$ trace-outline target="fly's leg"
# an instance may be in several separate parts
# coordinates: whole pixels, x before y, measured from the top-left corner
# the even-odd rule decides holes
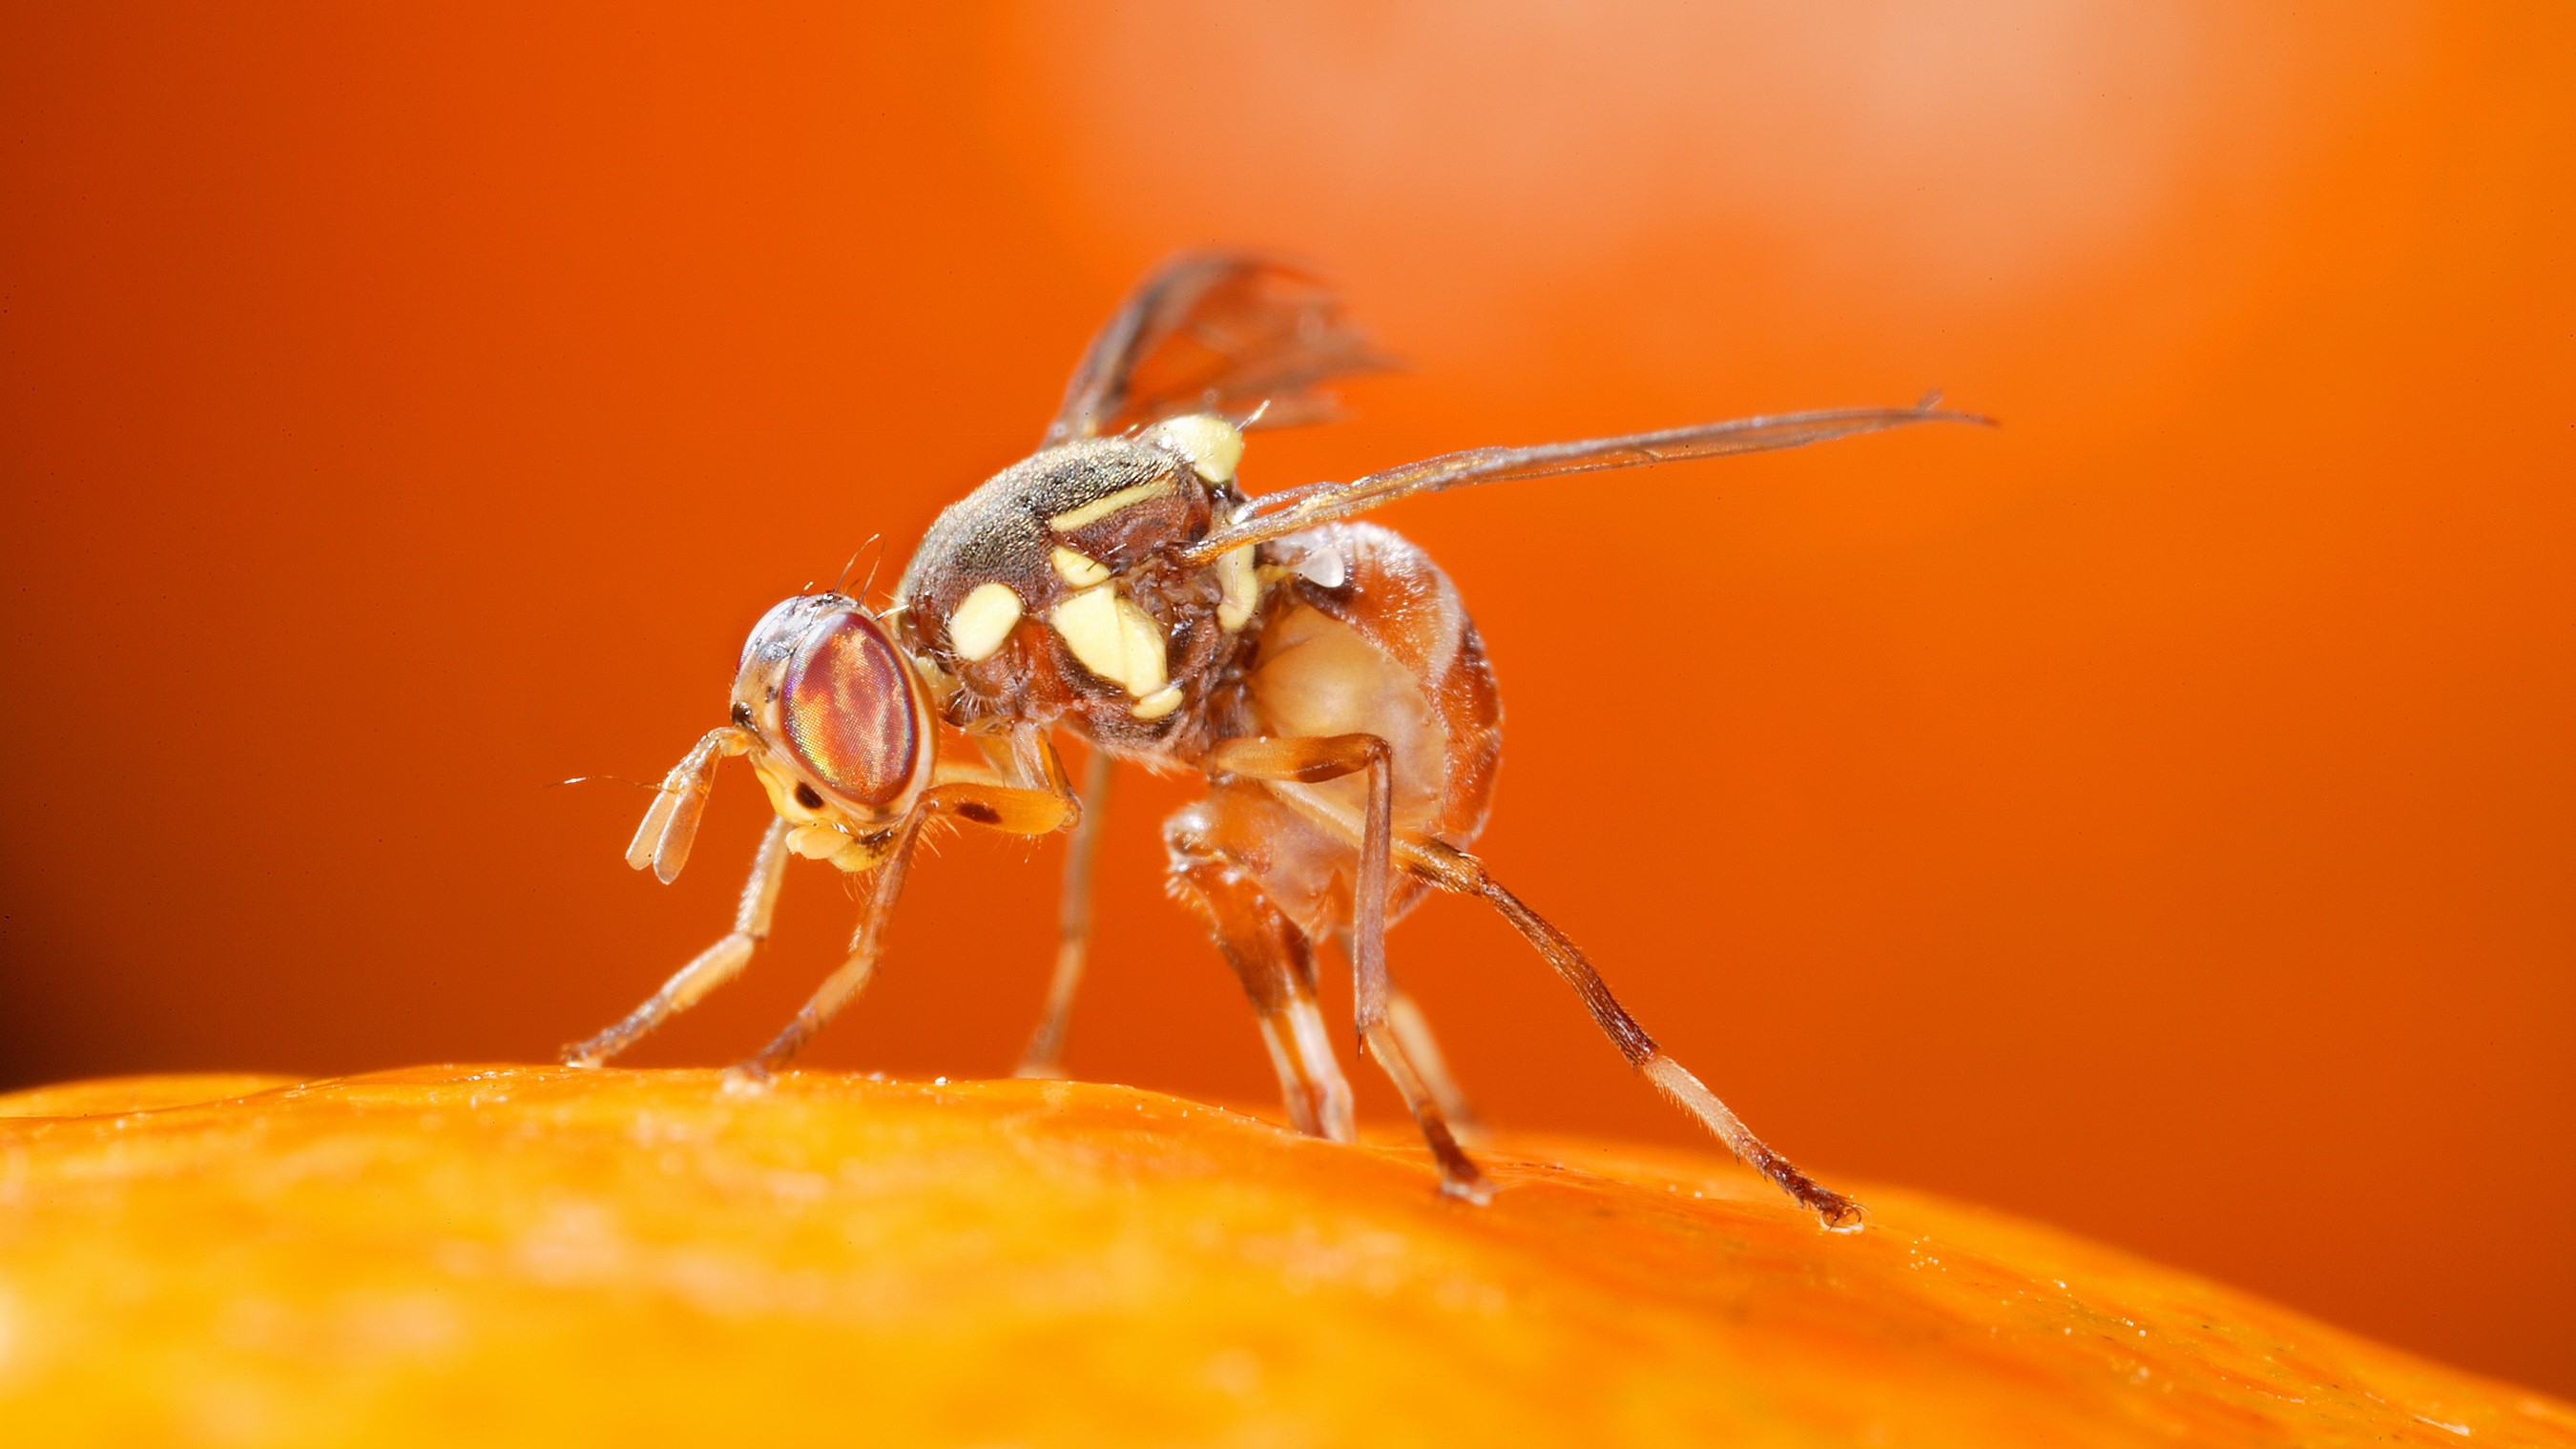
[[[1391,983],[1387,1003],[1387,1019],[1396,1039],[1460,1141],[1472,1145],[1484,1138],[1483,1124],[1448,1067],[1424,1014],[1407,992]]]
[[[784,1029],[756,1055],[728,1070],[729,1085],[757,1087],[782,1065],[870,982],[880,957],[885,930],[907,874],[912,850],[928,811],[919,808],[904,821],[891,853],[874,869],[847,960],[835,970]]]
[[[874,867],[849,955],[782,1031],[756,1055],[728,1070],[729,1083],[747,1088],[762,1083],[869,984],[881,956],[885,930],[899,896],[924,822],[943,815],[1007,833],[1037,836],[1073,825],[1078,802],[1055,781],[1046,788],[1020,788],[964,778],[934,783],[896,830],[890,849]]]
[[[1367,771],[1368,789],[1349,936],[1354,973],[1357,1025],[1362,1041],[1385,1019],[1388,989],[1384,952],[1386,894],[1389,886],[1392,821],[1391,751],[1385,740],[1367,733],[1307,738],[1240,738],[1219,743],[1203,758],[1207,770],[1252,780],[1315,783]]]
[[[1284,1101],[1294,1126],[1308,1134],[1345,1142],[1354,1140],[1353,1094],[1337,1062],[1316,996],[1313,953],[1307,935],[1248,877],[1203,838],[1198,806],[1175,816],[1165,827],[1171,861],[1170,892],[1206,922],[1222,955],[1234,967],[1256,1011],[1259,1028],[1280,1081]]]
[[[684,1011],[739,974],[767,939],[783,882],[788,821],[773,819],[757,850],[752,870],[740,897],[733,929],[674,974],[662,987],[621,1021],[587,1040],[564,1049],[561,1059],[575,1067],[597,1067],[624,1051],[675,1013]]]
[[[1459,1144],[1438,1103],[1390,1027],[1382,1022],[1368,1029],[1364,1038],[1370,1056],[1378,1062],[1405,1100],[1441,1169],[1441,1194],[1480,1205],[1490,1200],[1495,1188]]]
[[[1475,1146],[1484,1136],[1483,1123],[1449,1069],[1426,1017],[1409,993],[1390,978],[1387,999],[1387,1022],[1424,1085],[1462,1143]],[[1353,948],[1347,933],[1342,933],[1339,940],[1346,954]]]
[[[1385,739],[1357,733],[1323,737],[1238,739],[1218,743],[1204,759],[1209,771],[1255,780],[1313,784],[1366,771],[1367,799],[1359,837],[1359,865],[1353,885],[1350,936],[1356,1023],[1363,1050],[1378,1063],[1403,1096],[1440,1169],[1442,1193],[1477,1203],[1489,1199],[1494,1187],[1460,1145],[1441,1107],[1388,1020],[1388,982],[1384,951],[1393,825],[1392,754]]]
[[[1105,752],[1094,748],[1086,763],[1080,794],[1081,816],[1068,844],[1061,889],[1058,944],[1043,1019],[1027,1045],[1015,1075],[1025,1078],[1061,1078],[1063,1045],[1072,1006],[1086,966],[1091,914],[1093,864],[1109,791],[1113,763]]]
[[[1490,877],[1476,858],[1435,840],[1409,838],[1398,846],[1408,869],[1446,890],[1483,899],[1499,911],[1574,989],[1595,1021],[1631,1065],[1669,1099],[1727,1145],[1738,1156],[1819,1217],[1825,1227],[1838,1231],[1856,1231],[1864,1225],[1862,1205],[1815,1182],[1759,1139],[1699,1079],[1667,1055],[1614,997],[1598,972],[1571,940]]]

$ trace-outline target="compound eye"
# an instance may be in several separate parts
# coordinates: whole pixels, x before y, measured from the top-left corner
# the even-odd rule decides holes
[[[910,779],[920,745],[903,659],[875,623],[862,613],[842,612],[819,622],[798,644],[782,679],[782,711],[787,742],[800,762],[834,792],[853,803],[878,808],[895,802]]]

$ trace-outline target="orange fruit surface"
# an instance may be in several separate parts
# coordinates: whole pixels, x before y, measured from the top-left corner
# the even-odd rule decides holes
[[[1485,1149],[1502,1193],[1481,1210],[1443,1201],[1415,1144],[1329,1145],[1237,1112],[1117,1086],[1012,1081],[936,1083],[795,1072],[761,1096],[729,1095],[714,1072],[437,1067],[299,1084],[240,1076],[75,1083],[0,1099],[0,1439],[23,1444],[867,1443],[872,1444],[2576,1444],[2576,1412],[2558,1401],[2436,1367],[2238,1293],[2037,1227],[1919,1194],[1855,1183],[1873,1212],[1863,1233],[1830,1235],[1738,1165],[1709,1156],[1522,1140]]]

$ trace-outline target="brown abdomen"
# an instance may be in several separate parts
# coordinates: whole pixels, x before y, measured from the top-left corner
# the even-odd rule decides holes
[[[1247,685],[1255,727],[1263,735],[1308,737],[1355,733],[1377,734],[1393,748],[1395,829],[1399,836],[1431,836],[1465,849],[1485,824],[1500,753],[1501,704],[1485,651],[1453,584],[1421,549],[1381,526],[1353,523],[1326,526],[1281,542],[1310,550],[1304,576],[1286,580],[1269,603]],[[1235,800],[1225,814],[1268,816],[1261,829],[1273,833],[1254,868],[1273,897],[1312,932],[1342,924],[1356,853],[1281,801],[1264,810],[1252,800]],[[1316,785],[1284,787],[1278,795],[1306,792],[1331,800],[1354,821],[1365,804],[1365,780],[1352,777]],[[1402,876],[1390,896],[1391,915],[1410,905],[1424,887]],[[1315,554],[1340,561],[1340,581],[1328,586],[1331,568],[1316,566]],[[1251,819],[1238,819],[1236,834],[1254,835]]]

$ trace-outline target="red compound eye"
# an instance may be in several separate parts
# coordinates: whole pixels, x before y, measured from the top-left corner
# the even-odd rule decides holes
[[[783,677],[783,719],[788,743],[800,762],[833,791],[856,805],[885,806],[897,800],[912,775],[919,743],[904,662],[878,626],[864,614],[845,611],[816,624],[797,646]]]

